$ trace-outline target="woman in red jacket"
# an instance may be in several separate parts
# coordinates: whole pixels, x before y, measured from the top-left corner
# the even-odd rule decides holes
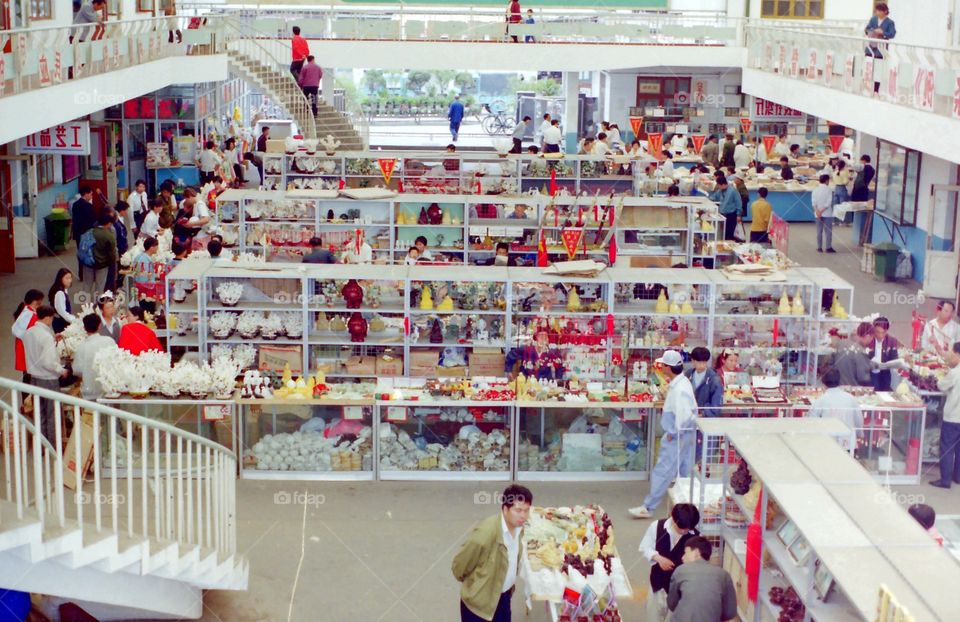
[[[37,320],[36,309],[43,304],[44,297],[43,292],[36,289],[30,289],[25,295],[23,302],[19,305],[14,313],[15,321],[12,327],[12,333],[15,338],[15,369],[23,373],[23,382],[29,382],[27,371],[25,351],[22,339],[29,328],[33,327]]]
[[[128,312],[133,316],[132,320],[122,326],[118,346],[134,355],[138,355],[143,352],[152,350],[163,351],[163,348],[155,332],[145,324],[145,311],[139,307],[131,307]]]
[[[509,24],[519,24],[522,20],[521,9],[519,0],[511,0],[508,7],[508,11],[507,20]],[[511,35],[512,42],[518,42],[518,35]],[[509,25],[508,27],[508,33],[509,31]]]

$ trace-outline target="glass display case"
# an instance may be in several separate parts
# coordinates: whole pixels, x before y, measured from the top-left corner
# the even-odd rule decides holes
[[[650,421],[653,409],[625,404],[595,403],[561,403],[539,404],[532,402],[519,402],[518,409],[516,464],[517,480],[522,481],[577,480],[646,480],[649,474]]]
[[[395,205],[394,221],[396,225],[393,262],[404,263],[417,238],[421,236],[426,238],[426,252],[422,258],[418,253],[415,258],[418,262],[429,263],[451,262],[458,263],[465,263],[465,246],[464,233],[465,207],[462,202],[443,201],[441,196],[434,199],[419,200],[415,197],[404,197],[402,201],[398,199]]]
[[[239,447],[237,436],[236,404],[231,400],[216,400],[164,399],[157,396],[144,399],[122,398],[115,399],[101,398],[98,402],[133,414],[164,423],[220,444],[235,452]],[[142,477],[144,456],[151,464],[156,458],[163,469],[168,456],[175,458],[175,454],[168,452],[166,446],[166,435],[138,434],[127,443],[124,422],[118,422],[115,441],[111,443],[108,437],[111,433],[102,418],[100,428],[102,454],[100,460],[103,476],[110,476],[114,471],[114,458],[109,453],[112,446],[118,448],[115,463],[117,477]],[[159,439],[160,447],[155,444]]]
[[[373,432],[374,405],[372,401],[282,400],[242,400],[238,401],[240,412],[240,437],[243,455],[241,478],[257,479],[374,480],[375,436]]]
[[[330,379],[341,381],[403,375],[406,307],[405,288],[406,267],[357,265],[349,268],[349,279],[344,279],[344,266],[314,266],[307,279],[307,334],[310,368],[323,370]]]
[[[513,406],[499,402],[456,401],[425,403],[399,401],[378,403],[379,419],[378,448],[379,476],[380,480],[461,480],[467,472],[470,480],[499,481],[510,481],[512,472]]]
[[[190,350],[200,350],[201,343],[200,334],[204,331],[205,317],[200,311],[200,303],[204,298],[205,281],[203,275],[213,262],[207,259],[190,259],[178,263],[174,269],[166,275],[164,284],[165,290],[165,327],[158,331],[158,336],[166,339],[167,347],[181,347]]]

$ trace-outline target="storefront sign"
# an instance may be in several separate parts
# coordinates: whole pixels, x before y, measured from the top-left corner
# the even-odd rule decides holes
[[[914,106],[920,110],[929,111],[933,111],[934,103],[934,71],[928,68],[919,66],[915,68],[914,77]]]
[[[790,76],[796,79],[799,75],[799,47],[793,47],[791,51],[790,70]]]
[[[178,136],[173,139],[174,156],[181,165],[185,164],[189,165],[193,163],[196,157],[196,142],[194,137],[190,136]]]
[[[779,44],[779,51],[777,67],[777,73],[783,74],[786,70],[786,46],[783,44]]]
[[[405,422],[407,419],[407,410],[405,407],[389,406],[386,410],[386,417],[387,421],[396,422]]]
[[[24,154],[90,155],[90,134],[88,121],[72,121],[32,134],[20,139],[20,152]]]
[[[25,69],[27,50],[27,38],[25,33],[21,33],[17,35],[17,50],[18,54],[17,63],[18,70],[21,72]]]
[[[855,59],[853,55],[848,55],[845,61],[843,80],[843,89],[848,92],[853,90],[854,76],[854,65]]]
[[[768,230],[768,236],[773,247],[781,252],[786,256],[787,252],[789,234],[788,223],[783,219],[775,214],[772,214],[770,224]]]
[[[659,80],[645,81],[642,80],[638,82],[637,89],[637,94],[660,94],[661,90],[661,84]]]
[[[203,410],[203,417],[204,421],[221,421],[227,418],[230,413],[230,404],[217,404],[215,405],[204,405]]]
[[[754,111],[752,117],[755,121],[764,121],[781,119],[786,118],[790,119],[803,118],[803,112],[760,98],[754,98]]]
[[[54,83],[62,83],[62,57],[60,51],[56,51],[54,55],[53,80]]]
[[[39,85],[43,87],[49,86],[53,83],[50,74],[48,62],[46,54],[41,53],[38,58]]]
[[[960,118],[960,76],[955,79],[955,90],[953,94],[953,100],[952,111],[954,118]]]
[[[167,143],[163,142],[151,142],[146,144],[146,168],[151,169],[162,168],[166,168],[170,167],[170,155]]]
[[[112,59],[114,68],[119,68],[120,64],[120,54],[119,39],[113,39],[112,44]]]
[[[773,64],[773,52],[772,43],[768,42],[764,46],[763,64],[763,68],[771,71],[774,69]]]

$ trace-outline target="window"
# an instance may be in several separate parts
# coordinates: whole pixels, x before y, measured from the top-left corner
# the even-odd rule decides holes
[[[64,155],[61,162],[62,172],[62,180],[64,184],[80,177],[80,156],[74,155]]]
[[[915,226],[921,159],[921,153],[886,141],[878,141],[877,172],[875,211],[884,217],[900,225]]]
[[[761,9],[761,17],[766,18],[818,19],[823,18],[825,0],[762,0]]]
[[[30,0],[29,4],[30,10],[30,16],[31,20],[38,20],[53,19],[53,0]]]
[[[144,13],[154,13],[154,0],[137,0],[137,11]]]
[[[106,5],[107,16],[120,16],[120,0],[107,0]]]
[[[55,182],[54,175],[55,177],[54,154],[43,154],[36,156],[35,162],[37,173],[37,190],[41,191],[54,185]]]

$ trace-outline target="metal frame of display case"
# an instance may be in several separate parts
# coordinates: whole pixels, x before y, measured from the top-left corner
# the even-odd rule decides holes
[[[814,322],[815,330],[811,331],[809,351],[812,361],[808,366],[808,372],[807,383],[812,385],[817,382],[821,356],[830,356],[830,353],[822,353],[819,347],[820,340],[833,327],[837,327],[852,335],[861,321],[859,318],[851,319],[840,319],[829,316],[830,306],[823,308],[823,291],[828,290],[834,290],[838,300],[844,307],[849,315],[853,317],[854,288],[851,284],[826,268],[799,267],[794,270],[810,279],[814,284],[813,306],[811,311]]]
[[[200,349],[200,336],[205,330],[205,315],[201,313],[202,306],[198,301],[203,300],[205,281],[202,277],[211,264],[211,260],[199,259],[191,259],[177,266],[176,276],[167,275],[164,281],[165,293],[165,315],[167,319],[165,327],[158,336],[165,338],[168,348],[178,346],[184,347],[188,349]],[[170,327],[169,317],[173,314],[196,314],[195,324],[191,319],[191,328],[186,335],[179,334],[179,330],[175,332]],[[187,292],[186,300],[182,302],[177,302],[174,297],[178,281],[188,281],[196,283],[196,289]],[[178,330],[180,325],[178,315]],[[191,299],[195,304],[191,304]]]
[[[426,235],[430,249],[464,265],[490,258],[495,251],[494,242],[501,240],[511,240],[510,255],[535,257],[541,234],[548,238],[548,255],[565,258],[566,254],[558,240],[550,245],[553,235],[564,227],[547,222],[547,213],[554,206],[578,206],[584,209],[584,239],[594,238],[599,224],[593,217],[593,205],[610,206],[615,215],[612,227],[605,219],[602,230],[603,239],[614,235],[622,247],[618,255],[626,263],[633,257],[693,265],[694,260],[702,262],[715,260],[717,227],[711,232],[703,232],[700,212],[716,212],[715,204],[701,197],[684,197],[679,199],[596,196],[525,196],[438,194],[402,194],[382,199],[355,199],[326,197],[329,192],[293,191],[228,190],[218,196],[217,223],[223,230],[236,230],[236,248],[241,252],[265,253],[263,244],[250,244],[248,238],[253,227],[274,225],[290,227],[304,238],[304,227],[311,227],[322,239],[324,232],[351,232],[361,228],[377,262],[402,263],[416,236]],[[667,206],[685,210],[684,227],[627,227],[641,237],[670,235],[679,237],[679,245],[631,250],[623,249],[624,228],[618,223],[622,211]],[[313,215],[293,220],[267,218],[248,220],[246,204],[252,201],[288,201],[314,202]],[[505,208],[521,204],[531,208],[526,219],[500,218],[472,218],[471,213],[477,205],[493,204]],[[425,224],[406,222],[417,217],[419,211],[434,203],[450,214],[450,224]],[[606,247],[590,241],[590,247],[577,253],[607,262],[609,253]],[[694,255],[694,237],[707,236],[706,244],[713,252]],[[452,242],[453,246],[434,248],[437,234],[443,234],[445,244]],[[349,209],[359,211],[359,218],[339,218]],[[336,222],[327,221],[327,213],[334,210]],[[489,244],[475,243],[470,240],[482,238]],[[398,222],[401,210],[405,215],[404,222]],[[307,249],[302,243],[297,249]]]

